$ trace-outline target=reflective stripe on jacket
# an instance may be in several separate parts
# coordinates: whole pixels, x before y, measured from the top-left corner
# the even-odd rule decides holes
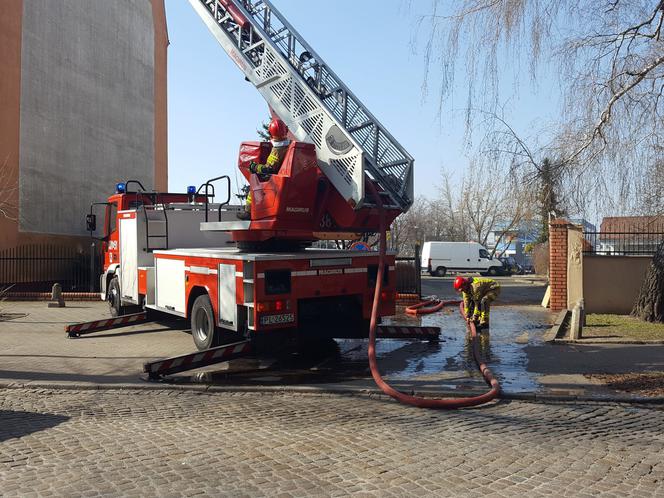
[[[281,165],[288,149],[288,142],[281,146],[284,142],[278,142],[279,146],[273,145],[273,146],[265,164],[256,164],[256,173],[260,175],[267,175],[276,173]]]
[[[471,284],[471,295],[473,300],[477,302],[481,301],[481,299],[489,293],[499,291],[500,287],[497,281],[487,278],[473,278],[473,282]]]
[[[471,284],[470,292],[462,291],[462,296],[464,304],[464,310],[467,315],[470,312],[477,311],[477,305],[481,302],[482,298],[493,293],[492,300],[500,291],[500,285],[495,280],[486,278],[473,278],[473,282]]]

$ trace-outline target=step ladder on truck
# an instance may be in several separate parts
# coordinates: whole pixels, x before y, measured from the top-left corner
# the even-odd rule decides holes
[[[245,207],[230,205],[230,179],[222,176],[181,194],[147,192],[139,182],[122,183],[105,204],[104,271],[100,278],[102,299],[108,300],[115,316],[137,306],[189,319],[194,341],[199,351],[218,347],[223,338],[255,339],[280,332],[348,337],[367,337],[379,263],[378,252],[312,249],[310,244],[324,239],[365,239],[379,230],[379,200],[388,225],[413,203],[413,159],[268,0],[190,0],[191,5],[244,75],[264,97],[273,115],[284,121],[294,138],[278,171],[266,178],[249,173],[250,162],[264,163],[270,151],[270,142],[243,142],[240,147],[238,166],[251,187],[251,219],[239,220],[236,213]],[[387,254],[378,316],[395,315],[396,283],[394,254]],[[214,203],[214,187],[217,180],[226,181],[227,197],[222,203]],[[88,220],[96,223],[92,210]]]

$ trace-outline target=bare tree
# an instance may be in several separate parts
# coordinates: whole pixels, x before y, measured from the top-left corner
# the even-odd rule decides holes
[[[462,181],[461,196],[460,200],[462,213],[471,233],[471,237],[486,247],[489,237],[493,233],[495,237],[492,255],[496,253],[497,249],[514,230],[520,226],[522,222],[532,217],[534,201],[533,191],[512,174],[490,160],[487,165],[473,161]]]
[[[399,216],[393,223],[390,230],[390,240],[392,249],[401,255],[407,256],[413,254],[415,244],[421,242],[426,237],[429,224],[430,214],[430,203],[425,197],[418,197],[409,210],[409,211]]]
[[[9,158],[7,157],[1,165],[0,163],[0,216],[10,220],[15,221],[18,219],[18,178],[10,172],[9,163]]]
[[[461,198],[457,192],[460,192],[452,186],[449,174],[443,173],[442,176],[441,186],[438,192],[438,197],[431,201],[430,207],[432,220],[430,227],[430,240],[459,241],[467,241],[470,237],[470,230],[463,212],[463,207],[461,204]]]
[[[583,178],[576,184],[585,187],[579,198],[593,191],[604,202],[621,200],[634,191],[646,165],[661,159],[664,128],[664,42],[662,30],[664,19],[664,0],[558,0],[554,2],[503,0],[460,0],[453,3],[436,0],[431,14],[421,19],[421,28],[429,27],[424,57],[428,68],[425,80],[425,93],[433,84],[439,87],[439,104],[441,111],[449,98],[460,67],[466,67],[468,127],[472,129],[475,119],[474,108],[496,113],[500,108],[500,83],[507,66],[520,75],[519,61],[526,58],[530,63],[530,74],[536,81],[541,61],[546,60],[559,75],[565,99],[557,129],[547,147],[549,155],[558,158],[569,174]],[[500,64],[509,59],[512,64]]]
[[[486,165],[473,161],[465,172],[459,186],[455,187],[446,173],[442,173],[442,181],[436,198],[430,200],[422,197],[418,198],[408,212],[398,217],[393,224],[391,230],[391,241],[393,249],[402,254],[411,254],[415,242],[434,241],[463,241],[474,240],[486,246],[490,235],[495,234],[495,242],[498,246],[525,220],[532,220],[534,196],[530,187],[516,178],[510,171],[490,162]],[[493,254],[497,253],[494,247]]]

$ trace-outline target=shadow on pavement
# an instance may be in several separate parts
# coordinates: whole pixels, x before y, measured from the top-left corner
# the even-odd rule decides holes
[[[576,374],[642,372],[664,370],[664,345],[583,345],[572,344],[556,346],[546,345],[528,346],[524,349],[528,357],[527,371],[544,374]]]
[[[51,428],[69,420],[71,417],[53,414],[46,414],[22,411],[0,410],[0,442],[14,438],[19,438],[33,433]]]
[[[85,374],[73,372],[71,373],[47,372],[21,371],[16,371],[0,370],[0,379],[5,381],[12,380],[28,382],[33,381],[64,382],[89,383],[102,384],[126,384],[139,382],[139,372],[129,375],[110,375],[102,373],[98,374]]]

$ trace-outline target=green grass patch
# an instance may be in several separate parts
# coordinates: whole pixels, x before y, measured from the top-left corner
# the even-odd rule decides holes
[[[586,325],[583,330],[583,338],[590,338],[623,339],[630,340],[664,340],[664,324],[646,322],[627,315],[595,314],[590,314],[586,316]]]

